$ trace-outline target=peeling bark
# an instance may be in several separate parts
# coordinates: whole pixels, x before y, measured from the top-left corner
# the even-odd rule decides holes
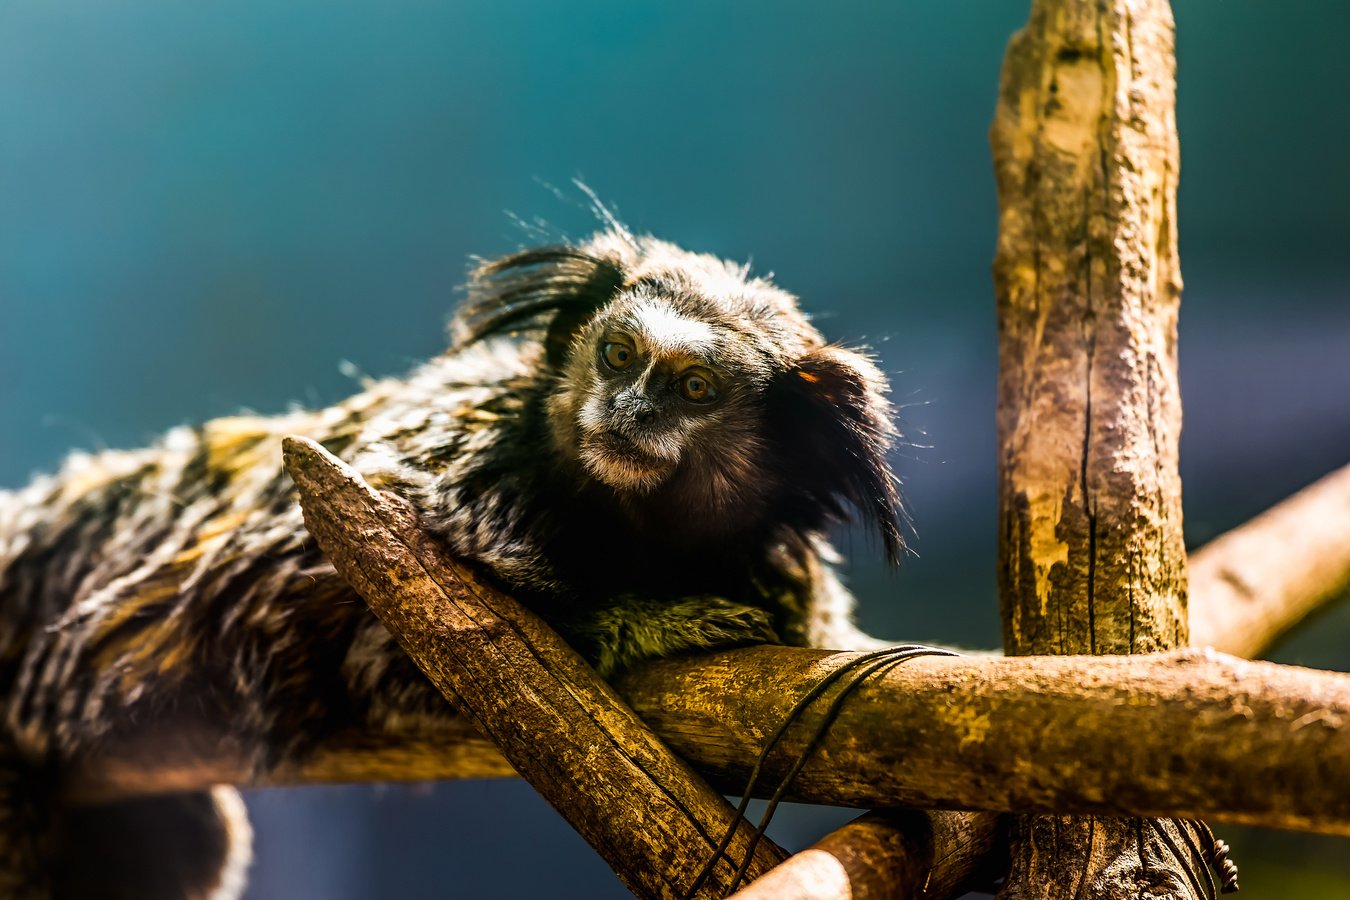
[[[1000,576],[1005,651],[1011,654],[1138,654],[1187,644],[1186,571],[1177,458],[1181,411],[1176,365],[1176,327],[1181,281],[1176,251],[1176,186],[1178,169],[1172,15],[1166,0],[1034,0],[1028,24],[1008,46],[992,136],[1001,212],[995,276],[999,318]],[[1012,866],[1003,898],[1188,896],[1199,886],[1190,872],[1204,865],[1186,846],[1176,824],[1062,818],[1017,820],[1012,827]]]
[[[1037,0],[1030,22],[1009,46],[993,139],[1002,210],[995,276],[1000,324],[1001,569],[1006,648],[1013,653],[1139,653],[1187,644],[1180,480],[1176,472],[1181,409],[1176,374],[1176,322],[1181,284],[1174,250],[1177,155],[1173,108],[1171,16],[1164,2],[1107,3]]]

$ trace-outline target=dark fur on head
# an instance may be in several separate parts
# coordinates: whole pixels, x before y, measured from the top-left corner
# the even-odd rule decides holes
[[[851,506],[879,531],[889,561],[895,564],[904,552],[902,503],[886,456],[895,436],[885,377],[864,353],[827,343],[797,307],[796,299],[766,280],[710,256],[688,253],[666,243],[614,229],[578,246],[554,246],[523,251],[480,266],[472,276],[469,301],[453,327],[459,347],[496,335],[534,330],[543,332],[547,362],[558,377],[548,408],[555,449],[594,479],[607,484],[637,516],[643,511],[678,519],[689,510],[700,514],[705,537],[741,530],[752,520],[804,522],[824,517],[842,519]],[[679,381],[690,372],[710,385],[716,396],[707,402],[682,401]],[[621,372],[605,362],[605,346],[619,346],[633,358]]]

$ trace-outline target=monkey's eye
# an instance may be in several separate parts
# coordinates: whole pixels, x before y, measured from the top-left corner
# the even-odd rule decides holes
[[[614,370],[624,370],[635,360],[635,352],[632,347],[623,342],[611,341],[605,343],[602,348],[602,356],[606,364]]]
[[[709,403],[717,399],[717,389],[706,373],[699,371],[691,371],[682,376],[679,383],[680,392],[685,399],[695,403]]]

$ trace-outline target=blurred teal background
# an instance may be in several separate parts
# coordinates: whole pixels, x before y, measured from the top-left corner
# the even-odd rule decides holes
[[[1023,3],[511,2],[119,2],[5,0],[0,21],[0,487],[55,467],[68,448],[139,445],[171,425],[239,411],[332,402],[354,389],[337,362],[388,375],[436,352],[470,254],[494,255],[535,239],[513,219],[544,220],[550,235],[582,236],[597,225],[570,179],[579,175],[630,224],[693,248],[753,262],[800,296],[830,337],[871,342],[891,373],[914,446],[899,455],[917,525],[917,557],[897,576],[886,576],[869,541],[844,535],[866,628],[888,636],[994,647],[999,634],[994,588],[994,332],[990,277],[997,214],[987,138],[1004,44],[1026,16]],[[1177,4],[1181,178],[1183,453],[1188,539],[1196,545],[1350,459],[1350,4],[1183,0]],[[260,841],[250,898],[624,896],[610,872],[525,785],[508,782],[257,792],[249,796]],[[1350,896],[1350,842],[1224,827],[1243,869],[1244,897]],[[1350,669],[1350,612],[1327,613],[1276,656],[1310,665]],[[780,814],[776,837],[798,847],[852,814],[796,808]]]

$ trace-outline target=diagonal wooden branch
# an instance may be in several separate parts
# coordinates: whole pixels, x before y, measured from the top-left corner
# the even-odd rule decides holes
[[[1350,464],[1328,475],[1245,524],[1217,538],[1189,558],[1191,643],[1242,656],[1255,657],[1315,610],[1350,591]]]
[[[922,897],[926,900],[958,896],[971,888],[973,876],[996,877],[991,857],[996,843],[998,817],[993,814],[909,811],[872,811],[834,831],[734,896],[740,900],[892,900],[903,897]]]
[[[685,897],[691,892],[693,878],[728,828],[736,829],[730,848],[696,896],[723,896],[740,861],[750,854],[749,877],[758,877],[785,858],[782,851],[766,840],[752,850],[753,828],[737,818],[733,809],[654,735],[572,649],[522,605],[476,578],[446,553],[442,545],[417,527],[415,515],[404,501],[374,492],[357,474],[314,442],[301,438],[284,440],[285,465],[299,489],[307,527],[338,570],[366,600],[403,648],[450,702],[501,750],[506,759],[584,836],[635,894],[652,897]]]

